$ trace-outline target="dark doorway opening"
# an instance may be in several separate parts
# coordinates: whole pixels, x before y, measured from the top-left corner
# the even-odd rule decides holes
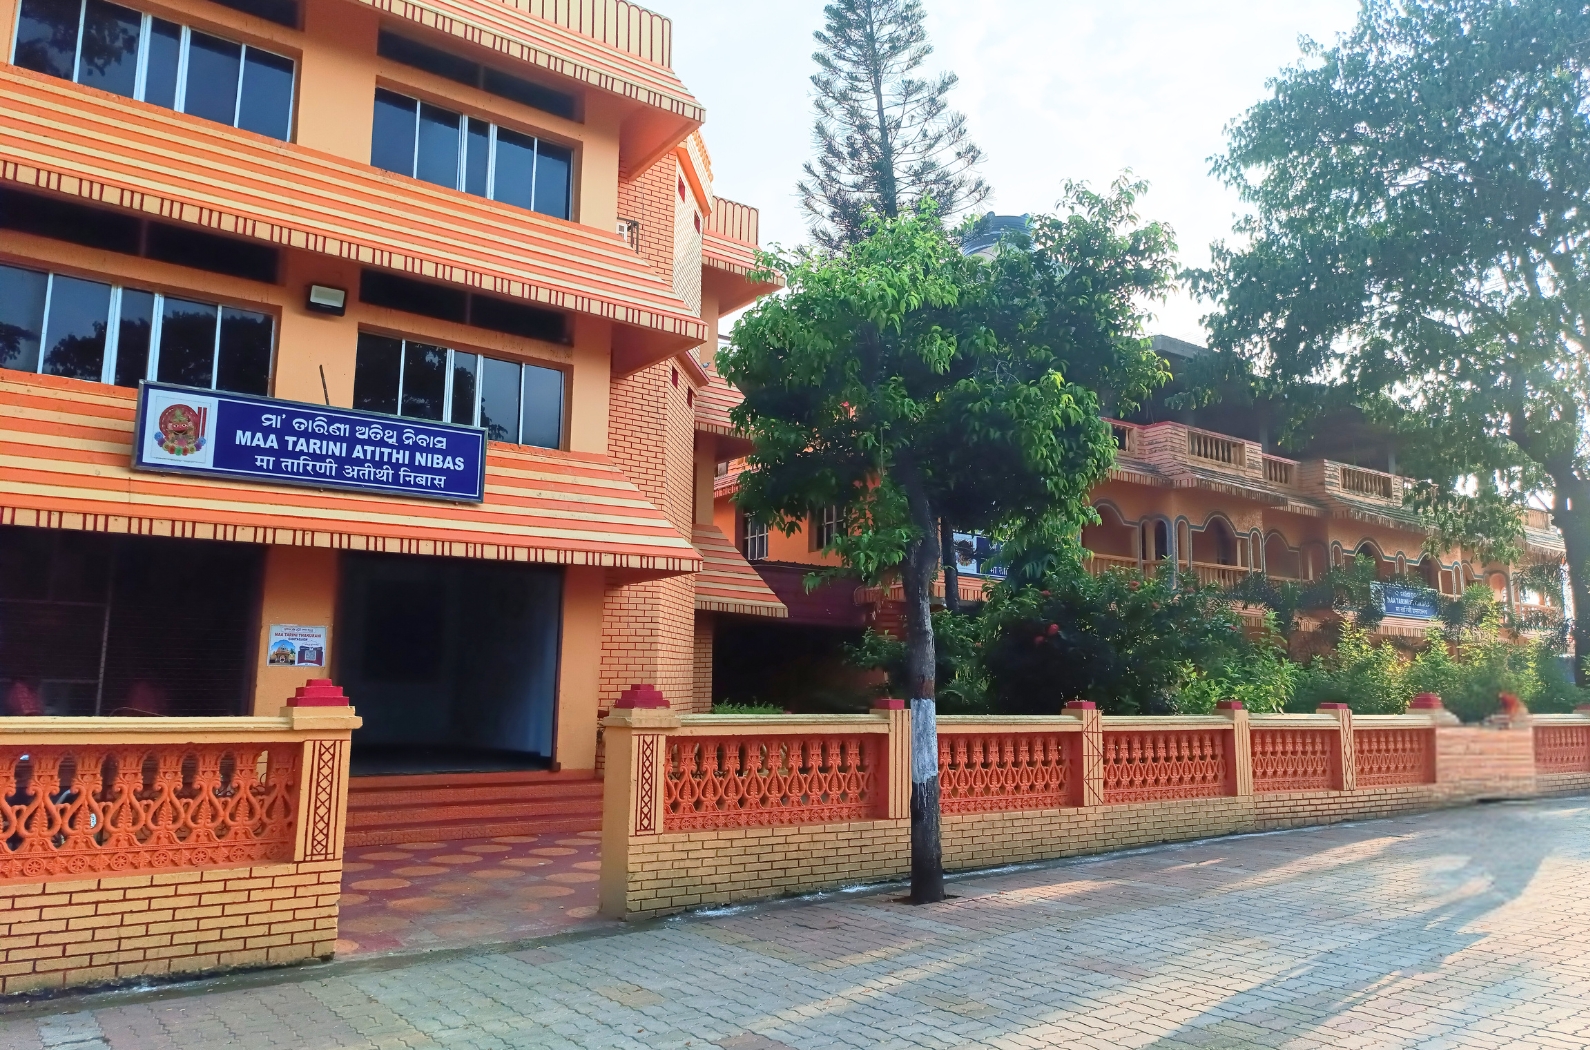
[[[786,621],[724,615],[718,618],[714,639],[712,696],[715,703],[768,704],[799,713],[866,712],[876,691],[868,675],[846,661],[845,647],[861,642],[862,630],[790,623]]]
[[[256,545],[73,532],[52,529],[0,526],[0,707],[6,714],[222,716],[244,715],[251,709],[264,548]]]
[[[557,569],[459,559],[346,553],[343,557],[335,660],[339,679],[365,723],[354,735],[351,771],[356,775],[508,771],[549,767],[552,760],[561,615],[562,571]]]

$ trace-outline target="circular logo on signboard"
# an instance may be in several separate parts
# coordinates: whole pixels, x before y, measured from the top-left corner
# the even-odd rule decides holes
[[[163,410],[158,419],[158,429],[154,436],[155,443],[168,453],[175,455],[189,455],[203,448],[205,444],[203,416],[200,412],[184,404],[173,404]]]

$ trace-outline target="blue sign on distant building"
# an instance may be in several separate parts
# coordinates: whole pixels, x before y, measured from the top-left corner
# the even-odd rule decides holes
[[[1396,584],[1375,584],[1372,589],[1375,596],[1381,601],[1386,615],[1391,616],[1418,619],[1435,619],[1439,614],[1436,593],[1428,589]]]
[[[485,435],[482,429],[203,389],[146,382],[141,385],[133,458],[134,468],[480,503],[484,495]]]

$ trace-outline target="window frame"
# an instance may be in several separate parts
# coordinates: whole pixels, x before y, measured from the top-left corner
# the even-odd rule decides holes
[[[564,221],[575,222],[575,183],[581,144],[564,142],[539,131],[501,124],[495,117],[475,115],[466,108],[460,108],[456,100],[434,101],[427,95],[405,85],[396,85],[382,77],[377,79],[376,90],[412,101],[414,115],[412,155],[406,173],[384,168],[377,169],[486,200]],[[418,177],[422,118],[425,105],[458,115],[458,144],[453,183],[450,187]],[[531,206],[527,208],[496,198],[499,130],[530,138],[535,144],[529,190]],[[543,144],[569,152],[568,175],[563,196],[564,215],[541,211],[534,207]],[[470,122],[487,124],[485,188],[481,195],[466,189],[469,173]],[[374,153],[373,127],[371,153]]]
[[[769,560],[769,529],[767,524],[759,520],[751,513],[742,511],[741,516],[743,532],[743,539],[740,551],[747,562],[756,562]]]
[[[812,533],[812,551],[821,551],[830,546],[838,536],[843,535],[843,516],[838,504],[831,504],[811,511],[810,518]]]
[[[549,448],[563,450],[567,443],[568,421],[568,389],[569,375],[567,369],[552,364],[504,357],[475,349],[463,348],[427,338],[398,334],[372,327],[360,326],[358,334],[398,341],[398,366],[397,411],[392,418],[419,419],[424,417],[403,414],[404,395],[403,387],[409,343],[414,343],[446,350],[447,355],[444,367],[443,419],[432,421],[452,425],[480,428],[484,401],[483,362],[488,358],[515,366],[519,371],[517,395],[519,402],[515,434],[517,440],[500,442],[528,448],[550,447],[524,443],[524,401],[525,367],[535,367],[558,373],[562,378],[558,411],[558,444]],[[452,419],[458,358],[462,354],[474,358],[473,374],[475,389],[472,418],[468,423]]]
[[[212,306],[216,309],[216,331],[211,350],[209,390],[215,391],[219,372],[224,311],[229,309],[268,317],[271,325],[269,362],[265,378],[266,391],[273,390],[278,348],[279,319],[272,311],[234,305],[211,297],[208,293],[170,293],[150,288],[128,285],[105,279],[100,275],[84,275],[22,264],[0,257],[0,266],[45,274],[46,282],[37,358],[31,375],[55,375],[43,370],[49,350],[51,309],[57,276],[109,285],[110,293],[107,308],[105,342],[99,378],[95,380],[80,380],[114,387],[121,329],[121,312],[123,293],[128,290],[152,295],[149,347],[142,381],[157,382],[165,302],[170,298]]]
[[[152,24],[157,20],[177,25],[180,29],[175,89],[171,111],[187,115],[186,106],[191,35],[194,27],[187,23],[157,16],[148,11],[113,0],[107,0],[140,16],[140,25],[133,93],[130,98],[135,101],[146,102]],[[198,32],[239,46],[238,81],[234,101],[232,122],[228,126],[235,130],[246,130],[239,127],[247,73],[248,51],[253,49],[287,61],[292,65],[292,86],[289,94],[286,138],[279,140],[263,133],[251,132],[276,141],[293,142],[296,137],[296,109],[299,99],[297,90],[302,56],[296,57],[223,34],[232,32],[228,27],[219,34],[202,28]],[[80,80],[87,0],[78,0],[79,16],[70,82],[85,87]],[[15,67],[23,3],[18,2],[15,9],[7,62]]]

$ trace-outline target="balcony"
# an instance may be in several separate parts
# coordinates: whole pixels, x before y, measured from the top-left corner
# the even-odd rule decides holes
[[[614,370],[622,374],[703,342],[707,329],[654,268],[610,233],[390,174],[353,162],[8,66],[0,68],[0,177],[27,188],[63,193],[98,205],[188,223],[219,232],[462,285],[535,304],[614,320]]]

